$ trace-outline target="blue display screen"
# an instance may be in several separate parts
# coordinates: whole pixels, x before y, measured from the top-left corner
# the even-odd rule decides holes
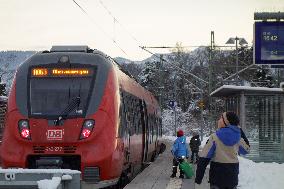
[[[255,25],[255,41],[254,48],[255,64],[284,64],[284,22],[256,22]]]

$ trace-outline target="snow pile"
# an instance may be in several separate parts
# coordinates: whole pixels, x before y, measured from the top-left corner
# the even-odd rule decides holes
[[[62,178],[63,181],[70,180],[72,180],[72,176],[70,175],[63,175]]]
[[[246,159],[242,157],[239,157],[240,165],[239,180],[239,184],[238,189],[283,189],[284,187],[284,164],[272,163],[256,163],[250,160]]]
[[[46,179],[38,181],[37,182],[38,184],[38,188],[41,189],[57,189],[60,184],[61,180],[61,178],[59,177],[54,177],[50,180]]]

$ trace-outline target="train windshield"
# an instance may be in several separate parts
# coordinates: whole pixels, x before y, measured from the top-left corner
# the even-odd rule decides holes
[[[76,107],[72,107],[72,109],[68,110],[68,114],[66,114],[66,117],[79,117],[84,115],[86,111],[88,103],[88,99],[90,95],[92,88],[91,84],[92,84],[93,77],[89,76],[66,76],[62,75],[58,76],[52,76],[48,75],[50,76],[36,77],[31,76],[30,81],[30,112],[31,116],[46,117],[50,117],[54,118],[60,116],[65,113],[70,106],[70,104],[74,104],[74,100],[79,98],[80,99],[79,103],[76,103]]]

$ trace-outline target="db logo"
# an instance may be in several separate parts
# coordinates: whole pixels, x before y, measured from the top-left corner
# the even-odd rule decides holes
[[[50,140],[62,140],[63,138],[63,134],[64,134],[63,130],[58,130],[58,129],[56,130],[48,130],[47,133],[47,139]]]

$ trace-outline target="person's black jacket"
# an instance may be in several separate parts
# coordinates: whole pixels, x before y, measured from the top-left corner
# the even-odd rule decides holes
[[[193,136],[190,140],[190,143],[189,143],[191,150],[191,151],[196,152],[200,151],[199,150],[199,146],[201,145],[201,142],[199,138],[199,135],[195,135],[197,136]]]

